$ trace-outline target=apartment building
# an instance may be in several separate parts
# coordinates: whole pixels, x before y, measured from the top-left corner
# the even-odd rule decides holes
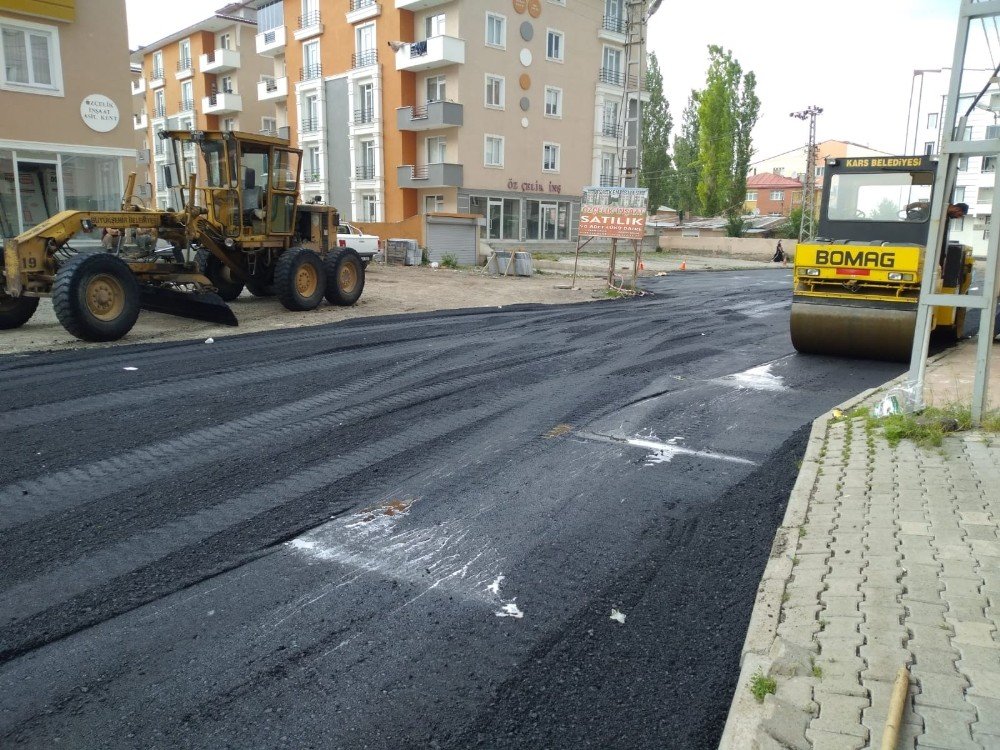
[[[618,183],[627,69],[624,0],[385,0],[257,0],[248,4],[257,14],[256,52],[273,60],[273,71],[259,84],[258,97],[277,101],[276,123],[288,127],[293,143],[303,149],[303,199],[321,197],[358,221],[398,222],[418,214],[452,212],[480,215],[483,238],[498,240],[569,240],[575,238],[580,196],[585,185]]]
[[[966,217],[949,221],[949,238],[972,247],[976,257],[985,258],[992,219],[992,209],[997,163],[997,156],[967,156],[960,159],[952,202],[963,202],[970,206]],[[951,75],[951,68],[915,71],[911,89],[911,106],[907,120],[906,150],[910,153],[932,155],[939,153],[943,135],[946,99]],[[977,106],[971,107],[982,84],[992,76],[993,69],[966,69],[963,82],[968,81],[969,90],[960,94],[958,112],[964,113],[971,108],[962,138],[966,140],[977,140],[1000,137],[1000,96],[995,87],[980,100]]]
[[[746,186],[747,190],[744,208],[745,213],[756,215],[789,216],[792,210],[802,207],[804,186],[800,180],[775,173],[763,172],[748,177]]]
[[[141,151],[153,155],[149,178],[158,208],[167,207],[171,202],[165,173],[170,156],[156,133],[161,130],[180,129],[232,130],[277,133],[276,109],[273,101],[259,96],[259,83],[268,79],[273,70],[272,60],[256,54],[256,14],[243,3],[231,3],[206,19],[134,52],[131,57],[134,72],[131,87],[133,102],[133,125]],[[187,174],[198,174],[198,160],[193,145],[189,145],[184,160]]]
[[[135,158],[134,136],[129,120],[130,102],[127,35],[124,0],[90,0],[85,5],[74,0],[0,0],[0,185],[0,239],[17,235],[63,209],[110,210],[119,208],[126,174]]]

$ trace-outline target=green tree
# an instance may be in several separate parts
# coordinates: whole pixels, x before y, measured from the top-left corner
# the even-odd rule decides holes
[[[726,229],[726,236],[736,238],[743,237],[745,231],[747,227],[747,223],[741,215],[741,212],[732,212],[727,216]]]
[[[753,152],[751,134],[758,117],[760,102],[755,93],[756,83],[755,75],[751,72],[744,75],[740,63],[733,59],[731,52],[717,45],[710,45],[706,87],[698,94],[699,140],[699,162],[700,172],[697,192],[701,210],[708,215],[740,213],[746,189],[746,175]]]
[[[649,93],[649,102],[643,105],[641,146],[642,162],[638,183],[649,190],[649,208],[652,213],[661,205],[667,205],[670,198],[670,187],[673,177],[672,161],[669,153],[670,137],[673,126],[673,122],[669,109],[669,104],[663,94],[663,77],[655,53],[650,53],[647,60],[646,79],[646,89]]]
[[[674,140],[674,170],[669,192],[669,204],[682,213],[685,217],[698,212],[700,204],[697,192],[700,172],[699,155],[699,139],[698,92],[692,91],[682,115],[681,133]]]
[[[879,204],[874,212],[869,218],[880,221],[895,221],[899,219],[899,215],[900,209],[897,203],[888,198],[884,198]]]
[[[791,209],[788,221],[774,230],[774,235],[779,238],[790,239],[794,238],[797,239],[799,235],[799,230],[801,225],[803,209],[799,207]]]

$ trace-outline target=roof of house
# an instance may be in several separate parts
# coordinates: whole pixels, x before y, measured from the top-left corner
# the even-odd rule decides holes
[[[798,180],[783,176],[771,173],[764,173],[751,176],[747,178],[747,188],[800,188],[804,185]]]

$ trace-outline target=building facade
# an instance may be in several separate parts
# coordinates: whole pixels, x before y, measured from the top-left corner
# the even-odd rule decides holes
[[[179,129],[236,130],[276,134],[278,128],[274,100],[259,96],[263,82],[265,93],[273,70],[272,60],[256,53],[256,15],[242,3],[234,3],[217,11],[213,16],[140,49],[132,54],[133,77],[131,82],[133,123],[141,155],[149,155],[149,166],[145,177],[157,207],[165,209],[171,202],[165,171],[171,156],[155,133],[161,130]],[[198,160],[192,145],[184,158],[188,174],[197,174]]]
[[[949,239],[971,246],[976,257],[986,257],[992,218],[992,206],[997,164],[997,156],[968,156],[960,160],[952,202],[963,202],[969,206],[969,214],[961,219],[954,219],[949,222]],[[951,76],[950,67],[937,70],[919,70],[914,72],[913,89],[907,127],[906,148],[909,153],[932,155],[939,153],[943,134],[946,98]],[[963,140],[975,140],[1000,137],[1000,93],[987,93],[969,113]],[[958,111],[965,114],[979,93],[978,83],[989,78],[994,71],[966,69],[964,80],[976,81],[976,91],[961,92]]]
[[[17,235],[63,209],[114,210],[120,206],[127,169],[131,170],[136,154],[131,120],[125,0],[88,0],[85,11],[75,0],[0,0],[0,181],[0,239]]]
[[[799,180],[774,173],[758,173],[747,178],[747,191],[744,209],[746,214],[772,216],[789,216],[794,209],[802,207],[804,186]]]
[[[418,214],[449,212],[479,215],[483,238],[504,241],[575,239],[581,189],[588,184],[618,184],[619,150],[623,132],[628,67],[624,0],[466,0],[281,0],[250,3],[257,14],[256,51],[269,57],[274,67],[258,92],[277,101],[276,122],[303,151],[303,200],[320,197],[357,221],[397,223]]]

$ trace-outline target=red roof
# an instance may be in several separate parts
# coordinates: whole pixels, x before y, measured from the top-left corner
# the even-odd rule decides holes
[[[747,188],[802,188],[803,184],[799,180],[771,173],[763,173],[748,177],[747,182]]]

